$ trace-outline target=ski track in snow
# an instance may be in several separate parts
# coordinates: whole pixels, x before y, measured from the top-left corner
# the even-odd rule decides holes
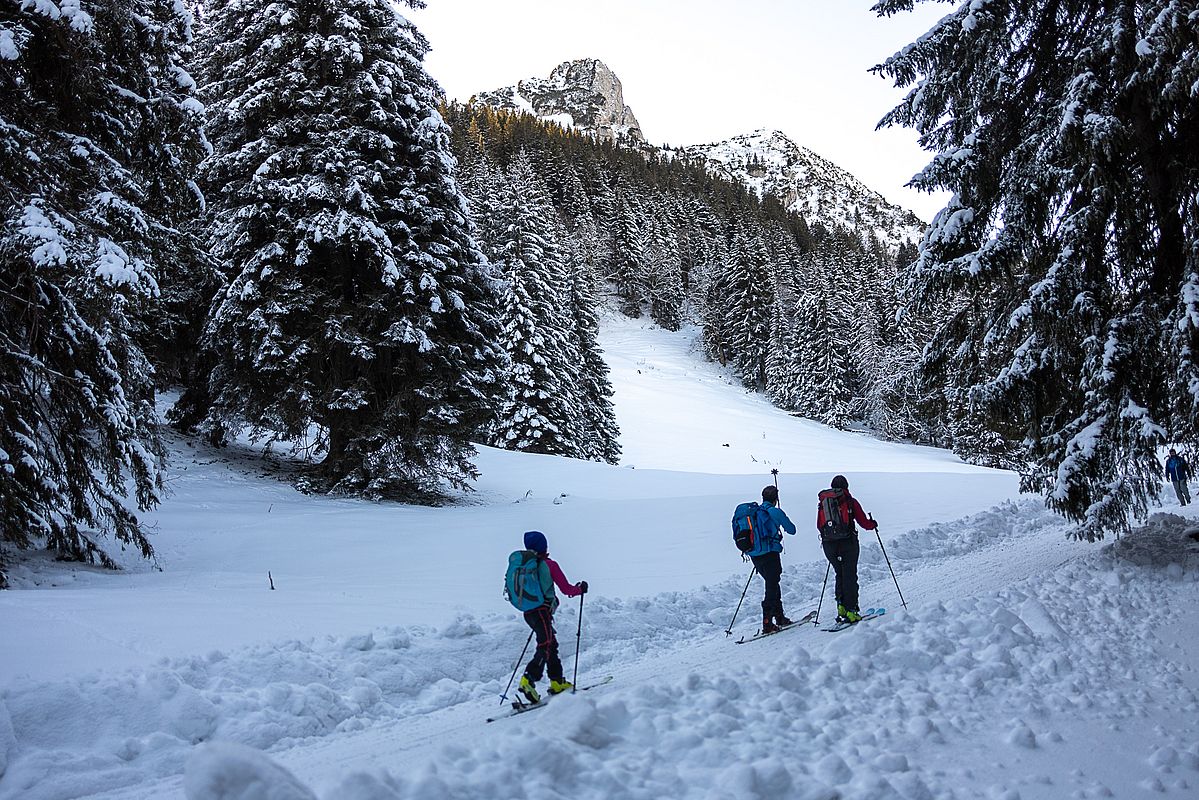
[[[592,694],[557,698],[544,711],[484,727],[506,675],[496,674],[497,651],[510,665],[523,631],[499,614],[492,635],[467,618],[455,629],[377,632],[368,637],[269,647],[216,660],[185,660],[97,684],[34,686],[6,693],[16,728],[26,730],[25,700],[53,719],[54,746],[13,766],[0,789],[44,769],[41,777],[11,797],[181,798],[188,738],[214,738],[268,749],[275,761],[326,798],[489,797],[502,785],[515,797],[755,797],[968,797],[1017,791],[1019,797],[1104,796],[1109,787],[1186,792],[1199,777],[1193,661],[1158,635],[1189,623],[1182,601],[1161,610],[1162,595],[1196,601],[1195,556],[1183,548],[1183,518],[1163,514],[1134,536],[1101,547],[1069,541],[1038,504],[1024,502],[897,537],[888,551],[912,610],[901,610],[882,556],[863,539],[863,596],[889,605],[888,616],[830,638],[809,627],[753,644],[742,659],[722,631],[741,591],[736,583],[640,601],[599,600],[585,607],[584,675],[614,674],[618,680]],[[137,709],[150,707],[159,715],[116,754],[86,749],[97,719],[117,715],[129,731]],[[784,597],[795,611],[814,605],[822,570],[817,562],[787,566]],[[422,662],[433,673],[481,672],[477,681],[405,679]],[[565,656],[576,618],[569,603],[558,616]],[[1118,751],[1098,762],[1085,755],[1102,742]],[[990,545],[966,547],[982,528],[991,532]],[[736,631],[753,630],[754,615],[743,612]],[[957,575],[967,592],[944,583],[948,572]],[[216,763],[227,769],[235,755],[224,752]],[[256,776],[268,768],[263,761],[246,768]],[[1067,770],[1071,752],[1085,770]],[[211,734],[186,729],[209,721]]]
[[[297,496],[286,485],[248,476],[246,465],[198,460],[196,477],[181,481],[177,504],[197,510],[164,515],[164,572],[113,576],[34,563],[13,571],[27,586],[53,579],[65,589],[2,593],[0,614],[40,620],[43,630],[0,628],[38,653],[70,653],[76,664],[29,657],[38,670],[0,682],[0,799],[381,800],[388,798],[938,798],[1193,797],[1199,782],[1199,657],[1193,608],[1199,597],[1199,544],[1183,535],[1196,521],[1173,508],[1118,542],[1079,544],[1036,499],[1003,500],[1007,477],[950,463],[943,453],[880,443],[796,421],[735,389],[727,403],[751,422],[723,427],[732,448],[712,441],[713,415],[695,420],[727,387],[717,368],[687,361],[685,340],[607,322],[619,410],[643,438],[625,453],[658,470],[680,469],[679,458],[700,471],[741,458],[748,480],[483,453],[483,463],[499,466],[480,488],[484,505],[428,511]],[[905,612],[874,534],[861,534],[862,606],[886,605],[888,615],[832,636],[808,627],[737,647],[732,640],[755,630],[762,583],[754,578],[731,638],[723,634],[746,582],[724,528],[732,500],[761,483],[761,455],[735,449],[749,441],[780,441],[778,458],[808,459],[782,467],[785,504],[825,479],[826,447],[881,473],[854,477],[853,485],[884,522],[881,535],[909,608]],[[531,519],[550,533],[551,547],[573,580],[604,573],[616,592],[595,591],[585,599],[580,684],[611,673],[614,683],[583,694],[555,698],[546,709],[488,725],[528,629],[497,597],[502,557]],[[463,602],[427,601],[419,573],[387,560],[377,530],[398,513],[417,543],[444,528],[447,514],[481,568],[452,562],[448,595]],[[243,588],[277,525],[304,542],[314,519],[350,553],[322,561],[322,550],[291,556],[278,594]],[[801,534],[785,541],[784,602],[792,617],[816,607],[825,573],[806,514],[792,510]],[[696,401],[676,423],[654,426],[651,400],[629,400],[639,380],[647,391]],[[567,599],[556,618],[567,675],[572,671],[578,603]],[[636,524],[649,519],[651,531],[681,531],[646,565]],[[250,620],[242,631],[203,626],[223,601]],[[379,566],[417,584],[414,588],[377,586]],[[930,481],[949,490],[936,508],[920,495]],[[374,612],[385,603],[413,606],[422,613]],[[820,618],[833,615],[831,577]],[[226,515],[217,526],[202,527],[214,507]],[[307,569],[326,584],[306,594]],[[608,555],[587,543],[606,532]],[[249,507],[274,502],[278,518]],[[390,617],[434,623],[377,624]],[[678,590],[641,592],[664,582]],[[567,537],[568,521],[587,535]],[[473,595],[464,586],[493,582]],[[88,618],[92,603],[109,610]]]

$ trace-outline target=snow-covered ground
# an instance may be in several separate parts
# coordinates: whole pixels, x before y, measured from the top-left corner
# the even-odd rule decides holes
[[[602,338],[613,372],[626,459],[617,467],[483,449],[478,491],[453,507],[432,509],[304,496],[279,477],[288,465],[235,447],[219,451],[176,440],[171,498],[155,513],[157,565],[129,558],[123,574],[30,561],[11,571],[18,589],[0,594],[0,798],[380,799],[387,798],[1023,798],[1196,796],[1199,786],[1199,639],[1190,609],[1199,598],[1194,516],[1174,506],[1122,541],[1091,545],[1065,540],[1062,525],[1034,499],[1017,497],[1013,475],[967,466],[943,451],[891,444],[790,418],[691,353],[691,337],[609,317]],[[737,502],[755,497],[777,467],[783,504],[801,528],[786,544],[783,600],[792,615],[817,607],[825,571],[812,523],[816,491],[839,471],[876,519],[909,610],[904,611],[875,537],[862,536],[863,605],[886,605],[887,615],[836,635],[807,628],[739,646],[723,634],[749,576],[729,538],[728,518]],[[506,557],[528,528],[542,529],[569,578],[591,582],[583,609],[580,685],[609,674],[616,680],[591,692],[556,698],[542,711],[489,725],[528,630],[499,594]],[[557,619],[564,659],[571,670],[580,603],[568,601]],[[736,633],[754,633],[762,585],[754,579]]]

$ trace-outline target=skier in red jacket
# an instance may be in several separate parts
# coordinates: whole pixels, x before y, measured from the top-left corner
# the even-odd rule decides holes
[[[857,568],[860,549],[855,523],[870,531],[878,527],[877,522],[866,516],[861,505],[848,491],[848,481],[843,475],[836,475],[831,482],[831,488],[821,492],[818,505],[817,526],[821,536],[823,550],[835,573],[835,596],[837,601],[838,621],[856,623],[861,619],[859,606]]]

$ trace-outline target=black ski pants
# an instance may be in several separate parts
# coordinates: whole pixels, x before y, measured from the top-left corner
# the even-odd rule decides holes
[[[779,551],[752,557],[752,562],[763,579],[765,584],[765,592],[762,604],[763,618],[768,619],[784,615],[781,597],[781,585],[782,565]]]
[[[838,604],[844,605],[847,610],[859,611],[859,592],[857,571],[860,549],[859,538],[855,535],[840,539],[823,541],[822,546],[827,559],[830,563],[835,574],[835,597]]]
[[[553,613],[547,605],[524,613],[524,619],[533,631],[537,642],[533,658],[528,662],[524,674],[533,684],[540,680],[547,669],[550,680],[561,682],[563,678],[563,669],[559,656],[559,649],[553,624]]]

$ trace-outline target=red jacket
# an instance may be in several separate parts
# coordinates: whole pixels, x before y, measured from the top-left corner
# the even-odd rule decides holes
[[[849,499],[849,504],[842,504],[841,508],[844,522],[849,522],[849,508],[852,508],[853,520],[867,531],[877,529],[878,523],[866,516],[859,502],[846,491],[845,496]],[[822,504],[818,503],[817,530],[822,532],[826,521]]]

